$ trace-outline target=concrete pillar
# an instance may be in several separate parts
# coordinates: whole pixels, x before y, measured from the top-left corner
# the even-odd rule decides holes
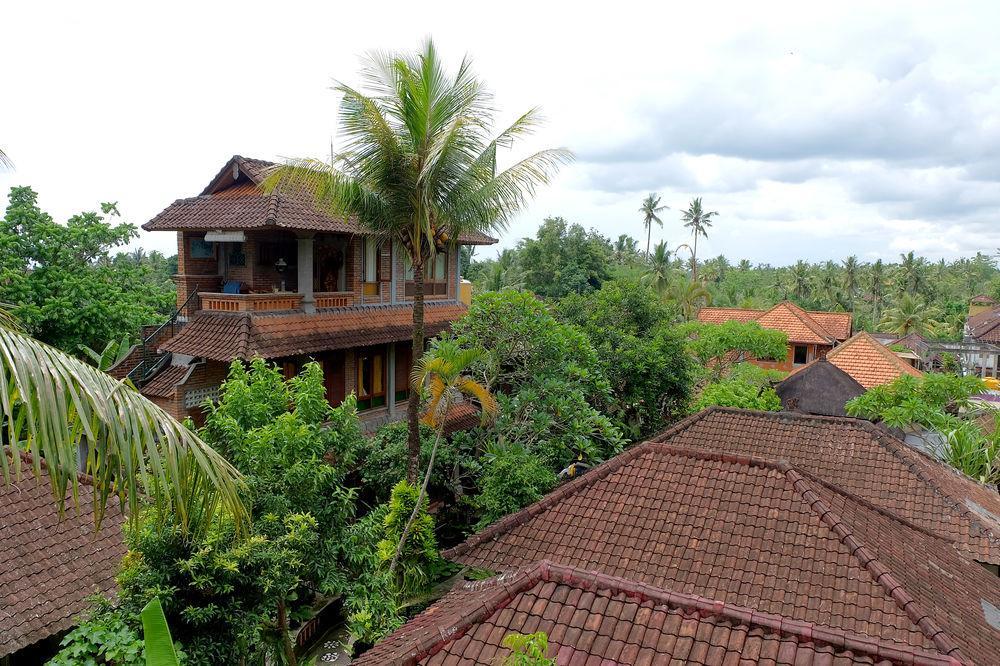
[[[307,313],[315,313],[315,302],[313,286],[314,240],[312,235],[297,237],[298,291],[303,295],[302,308]]]
[[[395,417],[396,413],[396,390],[395,383],[396,346],[395,342],[388,345],[387,364],[387,370],[388,374],[387,381],[387,404],[390,417]]]

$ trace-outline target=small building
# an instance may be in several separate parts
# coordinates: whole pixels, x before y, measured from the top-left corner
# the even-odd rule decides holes
[[[376,238],[352,220],[335,218],[318,209],[310,192],[296,189],[264,195],[260,185],[276,164],[234,155],[198,196],[177,200],[142,227],[148,231],[176,232],[178,246],[177,311],[165,324],[143,331],[143,343],[110,372],[116,377],[130,377],[148,397],[177,418],[201,419],[204,400],[215,398],[232,360],[260,357],[280,365],[289,377],[311,359],[323,365],[329,403],[338,405],[351,393],[356,394],[363,423],[369,428],[401,416],[399,405],[407,400],[413,356],[411,345],[414,282],[406,251]],[[466,234],[445,245],[425,269],[425,324],[427,336],[437,335],[468,310],[463,300],[459,246],[493,244],[496,240],[482,234]]]
[[[997,301],[991,297],[984,294],[979,294],[970,299],[968,314],[969,317],[991,310],[997,307],[998,305]]]
[[[756,359],[751,362],[761,367],[786,371],[801,367],[814,360],[826,356],[835,346],[849,338],[852,332],[852,313],[845,312],[806,311],[789,301],[784,301],[767,310],[758,310],[735,308],[704,307],[699,310],[698,321],[719,324],[733,320],[743,322],[756,321],[763,327],[784,332],[788,337],[788,350],[785,359]]]
[[[903,375],[922,376],[922,372],[866,332],[861,331],[826,355],[827,360],[853,378],[867,390],[876,386],[889,383]]]
[[[45,462],[40,465],[41,476],[36,478],[32,470],[32,457],[21,453],[22,477],[7,484],[0,478],[0,546],[3,550],[0,572],[0,665],[41,664],[57,652],[59,639],[76,624],[78,616],[89,607],[87,598],[95,594],[114,595],[115,578],[126,549],[122,532],[123,518],[116,501],[109,502],[100,530],[95,532],[94,491],[90,477],[80,475],[78,509],[69,493],[66,499],[64,515],[60,516]]]
[[[846,416],[845,405],[848,401],[863,394],[866,389],[859,382],[826,358],[816,360],[793,373],[776,385],[775,389],[781,401],[782,409],[786,411],[840,417]]]

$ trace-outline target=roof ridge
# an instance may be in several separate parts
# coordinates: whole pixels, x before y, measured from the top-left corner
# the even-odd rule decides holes
[[[800,307],[796,304],[787,299],[778,303],[769,310],[765,314],[769,313],[780,306],[784,306],[813,332],[817,335],[830,341],[836,341],[836,336],[832,334],[811,316],[809,312]]]
[[[957,663],[955,657],[934,654],[916,647],[863,635],[832,627],[763,612],[747,607],[697,595],[679,592],[595,571],[563,565],[544,559],[513,572],[507,572],[486,580],[465,582],[460,589],[471,593],[483,592],[484,596],[469,603],[471,612],[461,613],[462,608],[457,609],[455,620],[436,627],[437,631],[418,634],[410,643],[395,649],[406,654],[408,663],[415,663],[440,651],[446,644],[460,639],[473,627],[509,605],[516,597],[542,582],[565,586],[589,592],[605,591],[634,599],[640,604],[648,602],[700,617],[719,617],[737,626],[756,627],[781,636],[789,636],[841,650],[867,654],[874,658],[931,666]]]
[[[907,592],[900,581],[892,574],[892,570],[880,561],[877,555],[877,550],[868,548],[861,540],[856,537],[847,524],[810,486],[805,476],[790,466],[784,473],[794,489],[820,519],[837,536],[841,543],[848,547],[852,555],[893,600],[899,608],[905,612],[915,626],[945,654],[965,662],[965,658],[956,642],[922,607],[914,597]]]
[[[877,340],[866,331],[857,331],[853,336],[836,347],[827,354],[828,357],[836,358],[843,350],[851,345],[855,345],[862,341],[870,343],[881,356],[889,363],[906,374],[912,374],[914,368],[908,364],[902,361],[902,359],[886,346]]]

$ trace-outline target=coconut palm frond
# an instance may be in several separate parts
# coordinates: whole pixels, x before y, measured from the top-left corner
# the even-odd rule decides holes
[[[246,524],[246,510],[240,498],[241,477],[237,470],[196,435],[144,397],[129,384],[121,382],[79,360],[13,329],[0,326],[0,412],[5,423],[9,442],[32,455],[34,472],[38,476],[44,459],[56,499],[62,511],[68,492],[76,502],[80,463],[93,478],[97,493],[94,516],[99,525],[111,495],[116,495],[135,520],[144,501],[154,502],[163,516],[174,515],[183,528],[205,524],[220,509],[232,515],[242,529]],[[0,456],[0,465],[6,483],[22,474],[20,456]],[[82,445],[87,444],[86,461],[80,461]]]

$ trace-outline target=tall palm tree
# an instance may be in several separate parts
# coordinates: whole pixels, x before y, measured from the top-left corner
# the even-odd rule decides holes
[[[662,241],[655,246],[646,269],[643,274],[642,279],[653,287],[658,294],[664,294],[670,282],[673,271],[671,259],[671,254],[667,247],[665,242]]]
[[[498,408],[496,400],[487,387],[470,377],[467,373],[471,367],[482,359],[483,351],[476,348],[462,350],[454,340],[443,340],[421,357],[414,367],[411,382],[414,387],[427,385],[429,399],[423,421],[435,429],[435,439],[415,506],[404,528],[389,568],[390,573],[394,572],[398,560],[413,523],[417,517],[425,499],[438,448],[443,436],[449,410],[456,402],[464,397],[473,398],[479,405],[484,419],[495,414]]]
[[[363,72],[365,92],[339,82],[334,89],[343,95],[338,119],[346,145],[326,163],[318,160],[293,160],[266,179],[266,192],[285,186],[306,187],[314,192],[318,205],[336,215],[354,217],[365,230],[402,248],[412,264],[414,289],[412,345],[416,357],[424,348],[424,274],[428,261],[437,253],[453,247],[462,233],[473,231],[488,232],[502,229],[526,204],[539,186],[548,183],[560,166],[573,158],[566,149],[541,150],[500,171],[496,153],[533,131],[541,121],[537,109],[530,110],[508,127],[493,136],[494,100],[465,58],[454,75],[447,71],[431,40],[417,54],[409,55],[370,54]],[[416,482],[419,472],[419,391],[411,391],[408,406],[408,480]]]
[[[810,267],[807,263],[802,260],[798,260],[795,265],[789,269],[789,275],[791,279],[791,290],[794,295],[800,299],[805,299],[810,295],[812,278]]]
[[[95,519],[99,525],[110,497],[115,494],[126,505],[131,519],[137,519],[146,497],[158,507],[160,516],[174,516],[183,530],[205,528],[219,509],[229,513],[241,529],[246,527],[247,513],[240,497],[242,482],[239,472],[202,440],[129,385],[21,332],[14,320],[0,312],[0,421],[5,429],[5,442],[31,454],[34,475],[39,476],[43,459],[60,511],[68,494],[77,499],[80,449],[87,448],[84,470],[95,479]],[[21,456],[0,452],[0,468],[6,483],[22,474]]]
[[[646,258],[649,259],[650,255],[651,229],[654,222],[662,228],[663,224],[662,220],[658,214],[670,207],[664,205],[660,205],[661,197],[656,193],[650,193],[643,201],[639,210],[643,215],[643,222],[647,232],[647,241]]]
[[[942,329],[943,324],[937,319],[941,312],[936,308],[927,304],[919,298],[904,294],[896,306],[888,310],[880,321],[881,326],[885,332],[897,334],[902,337],[910,333],[917,333],[921,335],[933,335]]]
[[[871,266],[868,276],[868,290],[873,302],[873,321],[880,322],[880,310],[881,302],[884,292],[886,279],[884,265],[881,259],[877,259]]]
[[[711,295],[702,283],[692,280],[675,283],[669,294],[669,299],[675,302],[679,307],[684,321],[690,321],[695,318],[699,309],[704,306],[710,305],[712,301]]]
[[[682,213],[682,219],[684,226],[691,229],[694,236],[694,241],[692,253],[692,280],[697,280],[697,248],[698,236],[701,235],[707,238],[707,229],[712,226],[712,218],[719,214],[714,211],[704,211],[702,205],[702,201],[701,197],[695,197],[690,203],[688,209]]]
[[[908,254],[900,254],[901,262],[899,271],[900,283],[900,289],[906,293],[912,295],[916,295],[922,292],[926,285],[926,260],[922,257],[915,257],[914,252],[910,251]]]
[[[843,270],[842,285],[850,305],[853,309],[854,298],[858,288],[860,269],[856,255],[852,255],[843,261]]]

